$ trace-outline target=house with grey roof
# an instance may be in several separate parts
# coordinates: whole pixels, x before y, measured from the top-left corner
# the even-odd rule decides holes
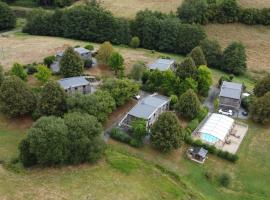
[[[79,93],[86,94],[91,93],[91,87],[90,83],[86,78],[82,76],[77,76],[79,77],[74,77],[66,78],[59,80],[58,81],[58,82],[63,89],[64,89],[67,94],[72,94]]]
[[[175,68],[175,64],[176,66],[175,60],[169,59],[157,59],[156,61],[152,63],[147,65],[150,70],[158,70],[160,71],[173,70],[174,72]]]
[[[238,83],[223,81],[220,92],[219,97],[219,107],[222,108],[230,109],[236,111],[240,110],[242,91],[243,93],[243,84],[239,83]]]
[[[60,72],[60,62],[64,54],[64,51],[61,51],[57,52],[55,56],[55,60],[51,65],[50,67],[53,72],[56,73]],[[89,50],[82,47],[76,47],[78,48],[74,48],[74,51],[78,53],[83,60],[92,60],[92,62],[94,61],[92,57],[92,52]]]
[[[147,121],[146,125],[148,130],[153,124],[156,120],[160,114],[168,110],[169,110],[169,106],[170,100],[169,98],[158,94],[153,94],[144,98],[135,105],[127,114],[121,121],[119,124],[121,126],[125,126],[130,127],[131,122],[134,120],[139,119],[143,119]]]

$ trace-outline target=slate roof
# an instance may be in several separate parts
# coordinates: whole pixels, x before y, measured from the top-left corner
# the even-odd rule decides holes
[[[65,89],[77,87],[87,85],[89,85],[89,81],[88,81],[82,76],[78,76],[80,77],[74,77],[66,78],[59,80],[58,79],[58,83],[62,86],[61,87]]]
[[[161,107],[169,101],[169,98],[159,95],[151,95],[146,97],[139,102],[130,110],[128,114],[132,116],[139,117],[137,118],[149,119],[156,110],[160,107]]]
[[[90,50],[86,49],[82,47],[77,47],[79,48],[74,48],[74,51],[78,53],[80,55],[87,53],[90,53]],[[60,51],[56,53],[56,56],[62,57],[64,53],[64,51]]]
[[[242,89],[242,84],[238,83],[228,82],[227,81],[223,81],[220,93],[221,98],[222,97],[226,97],[236,99],[241,99]]]
[[[155,70],[156,69],[160,70],[161,71],[165,71],[169,69],[170,67],[175,61],[171,59],[157,59],[155,62],[148,65],[149,69]]]
[[[200,147],[196,147],[194,148],[192,153],[200,156],[201,157],[205,158],[208,152],[209,151],[205,149]]]

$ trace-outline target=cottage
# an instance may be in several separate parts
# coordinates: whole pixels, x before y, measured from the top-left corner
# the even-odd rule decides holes
[[[151,70],[158,70],[160,71],[173,70],[174,72],[175,68],[175,61],[171,59],[157,59],[156,61],[148,65],[148,68]]]
[[[136,104],[127,114],[119,124],[121,126],[126,126],[130,127],[131,122],[135,119],[144,119],[147,121],[146,125],[148,130],[153,124],[156,120],[160,114],[168,110],[169,108],[170,99],[167,97],[161,95],[155,94],[148,96],[143,99]]]
[[[65,91],[68,94],[80,93],[84,94],[91,93],[91,88],[90,83],[85,77],[79,76],[80,77],[75,77],[65,78],[58,81],[58,82],[60,85]]]
[[[201,147],[190,147],[187,152],[188,157],[192,160],[201,164],[203,164],[205,160],[207,157],[208,151],[205,149]]]
[[[241,98],[243,90],[243,85],[239,83],[235,83],[231,82],[223,81],[219,97],[219,107],[222,109],[230,109],[238,112],[240,108],[241,102]]]

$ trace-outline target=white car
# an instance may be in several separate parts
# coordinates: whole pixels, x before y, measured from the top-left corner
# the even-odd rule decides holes
[[[142,97],[140,95],[136,95],[133,97],[137,100],[138,100]]]
[[[218,113],[228,116],[232,116],[233,114],[232,110],[225,110],[219,109]]]

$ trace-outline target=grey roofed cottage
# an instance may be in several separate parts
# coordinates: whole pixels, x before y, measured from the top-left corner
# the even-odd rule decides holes
[[[65,78],[58,81],[58,82],[63,89],[69,94],[72,94],[77,92],[81,93],[86,94],[91,92],[91,88],[90,83],[85,77],[81,76],[77,77],[75,77]]]
[[[144,98],[135,105],[127,114],[120,123],[120,126],[123,125],[129,126],[132,121],[133,120],[138,118],[141,119],[145,119],[147,122],[147,128],[150,128],[154,122],[155,122],[159,115],[169,109],[169,105],[170,99],[167,97],[161,95],[155,94],[148,96]]]
[[[236,111],[239,110],[241,103],[241,98],[243,90],[243,86],[241,83],[237,83],[231,82],[223,81],[219,97],[219,106],[222,108],[226,108],[236,110]]]
[[[205,149],[201,147],[192,147],[188,149],[188,157],[192,160],[202,164],[202,162],[203,164],[206,158],[207,158],[208,150]]]
[[[173,70],[175,69],[175,61],[171,59],[157,59],[156,61],[148,65],[148,68],[151,70],[156,70],[156,69],[161,71],[165,71],[170,69]]]

